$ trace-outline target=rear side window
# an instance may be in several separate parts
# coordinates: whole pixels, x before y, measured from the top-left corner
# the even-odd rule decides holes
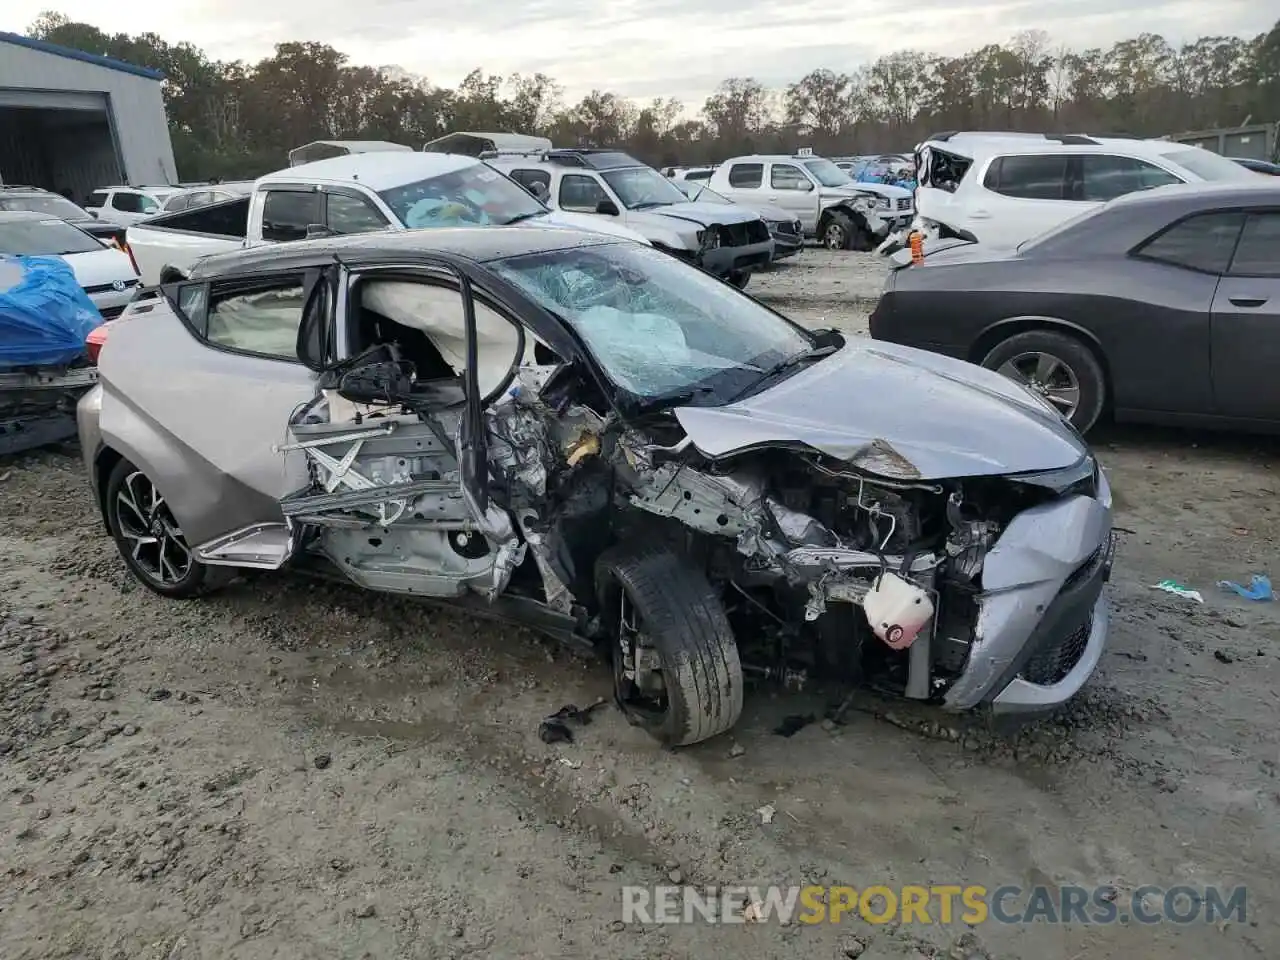
[[[1025,155],[1007,156],[995,159],[988,169],[984,181],[985,188],[1002,195],[1020,199],[1059,200],[1067,199],[1067,170],[1069,159],[1066,154],[1048,155]]]
[[[763,181],[763,164],[751,163],[733,164],[730,169],[728,177],[729,186],[737,188],[757,188],[761,186]]]
[[[1227,270],[1244,222],[1244,214],[1236,212],[1223,212],[1197,215],[1177,223],[1143,244],[1135,253],[1140,257],[1207,273],[1220,274]]]
[[[323,223],[321,208],[321,194],[315,191],[292,191],[276,190],[267,192],[263,212],[262,236],[264,240],[279,242],[302,240],[306,238],[308,225]]]
[[[1270,277],[1280,277],[1280,213],[1269,212],[1250,214],[1247,219],[1230,267],[1230,273],[1236,275]]]
[[[1177,177],[1150,163],[1130,157],[1102,155],[1082,155],[1080,159],[1081,199],[1085,201],[1107,201],[1126,194],[1154,187],[1182,182]]]
[[[184,194],[175,196],[166,202],[164,209],[165,213],[178,212],[187,209],[192,204],[193,195]]]
[[[711,178],[713,170],[696,170],[687,172],[684,179],[691,181],[705,181]]]
[[[209,295],[203,318],[204,336],[211,343],[235,351],[288,360],[297,361],[297,340],[306,300],[301,277],[294,279],[279,279],[248,289],[241,286],[219,289],[216,285]]]
[[[108,191],[97,190],[90,193],[86,202],[86,206],[90,207],[99,208],[105,207],[108,197]]]

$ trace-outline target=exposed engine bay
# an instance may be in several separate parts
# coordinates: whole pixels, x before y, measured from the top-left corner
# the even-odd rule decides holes
[[[669,412],[627,426],[581,399],[589,394],[569,366],[523,364],[507,389],[482,412],[488,463],[466,484],[465,396],[459,380],[422,381],[393,345],[374,347],[325,375],[320,395],[292,419],[293,449],[305,450],[313,483],[281,503],[303,551],[323,556],[348,578],[366,588],[445,600],[517,600],[538,605],[587,644],[607,636],[593,567],[601,553],[617,542],[659,541],[708,578],[718,592],[737,639],[744,673],[798,687],[814,676],[864,681],[919,700],[937,699],[964,668],[979,623],[976,603],[986,556],[1010,517],[1053,495],[1048,490],[995,478],[940,482],[915,480],[884,443],[847,463],[792,446],[767,447],[714,462],[698,453]],[[877,475],[853,463],[881,465]]]

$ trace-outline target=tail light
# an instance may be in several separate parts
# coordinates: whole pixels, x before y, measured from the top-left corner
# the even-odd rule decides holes
[[[107,338],[110,323],[106,322],[96,327],[87,335],[85,343],[86,351],[91,362],[96,365],[103,345]]]
[[[909,238],[912,264],[917,265],[922,264],[924,259],[923,250],[923,234],[919,231],[912,231]]]

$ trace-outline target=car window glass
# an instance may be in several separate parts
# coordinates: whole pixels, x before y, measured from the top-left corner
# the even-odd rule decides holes
[[[327,198],[327,228],[339,234],[352,234],[382,230],[387,226],[387,221],[377,210],[364,199],[340,193],[330,193]]]
[[[1280,213],[1256,213],[1248,216],[1230,267],[1230,273],[1238,275],[1280,277]]]
[[[320,194],[316,192],[274,190],[267,192],[263,210],[262,236],[264,240],[283,242],[305,239],[308,226],[321,223]]]
[[[609,199],[600,184],[592,177],[575,174],[566,174],[562,178],[559,190],[559,205],[563,210],[595,213],[599,201]]]
[[[808,179],[794,166],[786,164],[773,164],[770,173],[770,183],[772,189],[790,190],[806,190],[810,185]]]
[[[1193,269],[1214,273],[1225,272],[1230,262],[1244,219],[1244,214],[1227,212],[1198,215],[1182,221],[1145,243],[1138,252],[1142,257]]]
[[[140,195],[128,192],[117,192],[112,195],[111,206],[118,211],[134,213],[142,212],[143,209]]]
[[[108,191],[92,191],[89,196],[86,203],[87,207],[101,208],[105,206],[108,198]]]
[[[510,171],[511,178],[525,187],[531,189],[536,184],[540,184],[549,190],[551,181],[550,173],[536,169],[521,169]]]
[[[188,196],[188,208],[194,208],[211,204],[215,200],[215,195],[209,191],[199,191]]]
[[[735,164],[730,168],[728,180],[731,187],[740,188],[757,188],[762,185],[763,177],[763,164],[751,163]]]
[[[1066,178],[1068,158],[1065,154],[1048,155],[1006,156],[994,161],[987,172],[984,184],[987,188],[1005,196],[1024,199],[1060,200],[1065,198]]]
[[[713,170],[697,170],[688,172],[685,176],[685,179],[690,181],[701,180],[709,180],[713,174]]]
[[[206,308],[208,287],[204,284],[194,284],[182,287],[178,292],[177,303],[179,310],[196,333],[203,337],[207,335],[207,321]]]
[[[160,203],[152,197],[139,194],[137,196],[140,212],[147,213],[154,213],[160,209]]]
[[[1102,155],[1082,155],[1081,160],[1081,199],[1087,201],[1107,201],[1126,194],[1158,186],[1181,182],[1176,177],[1150,163],[1129,157]]]
[[[212,343],[239,351],[292,360],[297,360],[296,345],[305,302],[303,285],[299,284],[249,292],[239,291],[212,297],[207,312],[206,337]]]
[[[177,195],[166,202],[164,209],[167,212],[178,212],[186,209],[190,206],[193,199],[193,195]]]

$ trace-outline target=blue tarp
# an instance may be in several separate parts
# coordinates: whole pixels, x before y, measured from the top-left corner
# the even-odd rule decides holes
[[[67,364],[84,354],[86,335],[103,322],[102,316],[80,286],[70,266],[60,257],[17,257],[0,257],[0,368]]]

